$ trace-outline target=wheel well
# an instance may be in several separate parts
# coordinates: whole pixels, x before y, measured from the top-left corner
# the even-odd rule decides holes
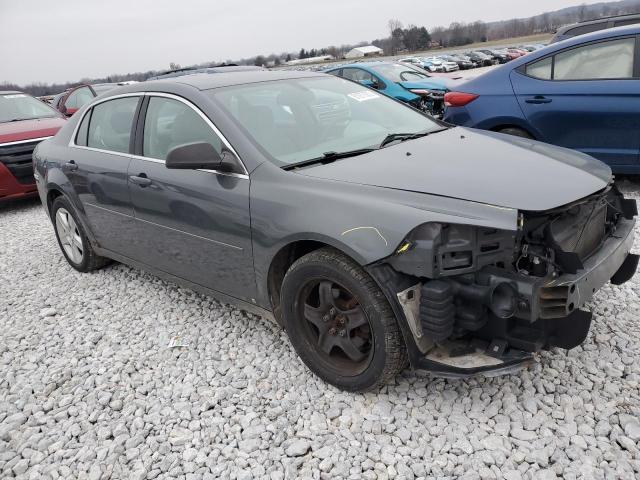
[[[527,133],[533,139],[537,138],[528,129],[524,128],[519,125],[513,124],[504,124],[491,128],[490,130],[495,132],[499,132],[502,130],[511,128],[521,130]]]
[[[53,189],[48,192],[47,197],[47,208],[49,213],[51,213],[51,209],[54,201],[57,197],[64,195],[59,190]]]
[[[286,273],[290,267],[296,260],[309,253],[329,245],[321,242],[308,240],[304,240],[291,243],[282,248],[274,257],[269,268],[268,277],[268,291],[273,313],[277,321],[281,323],[280,293],[283,280]]]

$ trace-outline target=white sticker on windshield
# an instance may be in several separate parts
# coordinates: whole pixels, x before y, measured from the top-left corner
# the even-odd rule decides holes
[[[8,95],[3,95],[3,97],[8,99],[19,98],[25,97],[28,95],[24,94],[12,94]]]
[[[349,94],[347,95],[357,101],[361,102],[373,99],[376,99],[380,97],[380,95],[374,92],[368,90],[365,90],[361,91]]]

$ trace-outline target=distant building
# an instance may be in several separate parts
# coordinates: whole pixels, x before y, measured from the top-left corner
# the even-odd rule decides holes
[[[383,51],[381,48],[371,45],[367,46],[358,47],[354,48],[345,54],[345,58],[348,59],[360,58],[372,56],[382,55]]]
[[[336,58],[331,55],[323,55],[321,56],[311,57],[300,59],[291,60],[285,63],[288,65],[294,65],[309,64],[322,62],[326,61],[330,61]]]

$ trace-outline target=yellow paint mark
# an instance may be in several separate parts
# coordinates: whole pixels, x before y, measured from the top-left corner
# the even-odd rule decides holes
[[[405,244],[398,249],[396,253],[399,254],[406,252],[410,247],[411,245],[411,243],[407,242]]]
[[[342,232],[341,236],[343,236],[349,233],[360,230],[374,230],[378,235],[385,243],[386,246],[388,246],[388,243],[386,239],[376,227],[366,226],[362,226],[364,227],[356,227]]]

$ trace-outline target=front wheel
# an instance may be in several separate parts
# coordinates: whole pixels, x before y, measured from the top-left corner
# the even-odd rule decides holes
[[[376,389],[392,380],[406,365],[407,353],[397,321],[384,294],[368,274],[352,260],[334,249],[324,248],[306,255],[295,262],[285,276],[282,287],[282,303],[284,324],[293,346],[303,361],[314,373],[327,382],[341,389],[349,391],[362,391]]]

